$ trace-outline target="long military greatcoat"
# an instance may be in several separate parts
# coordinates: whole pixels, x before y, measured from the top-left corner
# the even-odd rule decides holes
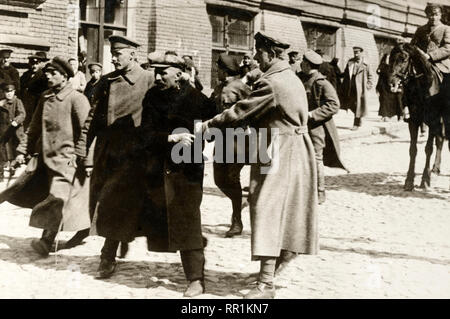
[[[356,64],[356,60],[352,57],[349,61],[344,72],[344,78],[342,86],[342,97],[343,99],[342,104],[344,109],[350,109],[354,113],[356,118],[364,117],[368,111],[367,91],[372,88],[372,74],[369,65],[362,61]]]
[[[23,175],[18,178],[16,182],[0,194],[0,202],[7,201],[17,206],[33,208],[30,219],[30,226],[57,231],[62,220],[62,230],[75,231],[90,228],[90,221],[88,207],[88,199],[89,181],[81,171],[76,169],[74,162],[74,147],[80,136],[82,126],[88,114],[90,107],[88,100],[84,95],[73,90],[69,84],[56,94],[49,90],[43,93],[26,135],[17,149],[19,153],[34,155]]]
[[[94,164],[91,178],[90,197],[90,211],[93,218],[92,233],[111,239],[123,242],[130,242],[135,238],[140,226],[139,220],[143,211],[145,191],[143,183],[144,163],[143,148],[140,138],[140,130],[142,110],[142,103],[146,93],[153,84],[154,80],[153,74],[142,69],[139,65],[135,64],[127,73],[119,70],[108,74],[101,78],[92,101],[92,108],[86,121],[79,142],[76,146],[76,155],[85,159],[94,137],[97,137],[94,152]]]
[[[182,152],[187,155],[188,163],[184,162],[177,163],[172,154],[174,144],[167,142],[168,135],[178,128],[182,128],[193,135],[194,129],[194,120],[205,120],[211,118],[215,113],[215,105],[203,94],[186,83],[179,90],[173,89],[162,91],[155,87],[148,92],[144,101],[142,124],[143,131],[142,136],[146,145],[146,159],[147,165],[145,178],[146,182],[146,213],[144,217],[144,231],[148,238],[148,249],[154,251],[170,251],[199,249],[203,248],[200,207],[203,192],[202,188],[204,169],[202,153],[203,143],[201,137],[196,138],[197,147],[193,144],[189,147],[184,147]],[[197,152],[198,157],[196,162],[194,152]]]
[[[25,112],[24,107],[20,99],[15,97],[10,101],[4,99],[0,101],[0,163],[1,163],[15,159],[16,155],[16,149],[24,134],[22,124],[25,118]],[[17,123],[17,127],[10,125],[14,121]]]
[[[314,72],[304,83],[307,94],[309,109],[312,117],[308,123],[311,137],[314,143],[321,144],[315,147],[320,147],[324,149],[323,156],[323,161],[325,166],[341,168],[347,170],[340,159],[340,146],[338,133],[332,116],[339,111],[340,103],[336,91],[330,82],[319,72]]]
[[[257,81],[250,96],[231,107],[207,122],[206,127],[236,127],[245,121],[258,130],[261,139],[265,136],[263,129],[278,129],[278,134],[268,138],[269,142],[268,152],[272,160],[265,165],[263,160],[251,165],[250,193],[249,198],[252,233],[252,255],[255,260],[262,256],[279,256],[282,249],[298,253],[315,254],[318,250],[318,222],[317,175],[314,148],[307,129],[308,111],[308,103],[303,85],[286,61],[279,61],[270,67]]]

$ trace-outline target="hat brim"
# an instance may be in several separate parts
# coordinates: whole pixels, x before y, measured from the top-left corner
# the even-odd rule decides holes
[[[42,62],[46,62],[50,60],[48,58],[38,57],[40,56],[31,55],[33,56],[29,56],[28,59],[31,60],[31,59],[38,60]]]
[[[156,68],[164,68],[173,67],[181,69],[185,68],[184,67],[184,66],[177,64],[169,64],[158,63],[154,64],[151,64],[151,67]]]

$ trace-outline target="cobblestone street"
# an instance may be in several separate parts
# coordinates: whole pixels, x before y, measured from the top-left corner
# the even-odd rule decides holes
[[[276,278],[277,298],[450,298],[450,158],[446,141],[444,147],[440,177],[432,175],[432,187],[428,192],[417,188],[414,192],[403,192],[403,184],[408,165],[409,136],[407,129],[394,133],[344,141],[341,146],[343,158],[352,173],[326,168],[327,202],[320,207],[320,254],[312,256],[300,256],[292,262],[283,274]],[[186,285],[179,255],[147,252],[145,239],[139,238],[131,244],[127,258],[120,260],[116,273],[109,280],[95,280],[94,275],[98,266],[103,237],[89,237],[84,245],[68,250],[62,250],[46,259],[39,259],[30,246],[30,241],[40,236],[41,230],[28,227],[30,211],[5,203],[0,206],[0,298],[181,298]],[[243,211],[244,235],[230,239],[224,237],[231,218],[231,203],[215,186],[212,179],[212,166],[207,164],[202,211],[203,233],[210,240],[206,249],[206,293],[200,298],[241,298],[255,281],[259,263],[250,261],[250,234],[248,208]],[[416,186],[420,184],[420,176],[425,160],[424,150],[425,143],[422,137],[418,149]],[[67,240],[74,233],[61,233],[58,239]],[[248,167],[243,172],[244,186],[248,183]]]

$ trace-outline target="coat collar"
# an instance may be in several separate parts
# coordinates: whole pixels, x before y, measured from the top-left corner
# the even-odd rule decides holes
[[[134,85],[137,81],[141,75],[141,71],[142,69],[136,62],[128,72],[124,72],[120,70],[118,71],[113,71],[108,78],[111,81],[117,80],[120,77],[124,78],[124,79],[132,85]]]
[[[287,61],[281,60],[272,65],[262,76],[262,78],[264,78],[276,73],[283,71],[287,69],[291,70],[291,67]]]
[[[313,83],[317,81],[317,80],[326,79],[326,78],[322,73],[318,72],[313,72],[307,80],[305,84],[305,86],[311,87],[313,84]]]
[[[69,83],[63,88],[63,89],[56,94],[51,90],[51,89],[44,92],[44,97],[47,98],[48,98],[52,96],[56,96],[56,97],[59,101],[63,101],[68,95],[74,91],[74,90]]]

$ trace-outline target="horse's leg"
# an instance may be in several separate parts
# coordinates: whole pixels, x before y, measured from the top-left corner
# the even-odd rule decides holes
[[[432,169],[432,173],[439,175],[440,174],[441,156],[444,140],[445,139],[441,136],[435,136],[436,152],[434,164]]]
[[[430,186],[431,182],[431,178],[430,163],[433,150],[433,141],[435,136],[431,134],[431,130],[429,130],[427,141],[425,148],[426,160],[424,170],[422,175],[422,179],[421,183],[420,188],[428,189]]]
[[[404,190],[408,191],[412,191],[414,188],[415,167],[415,163],[417,152],[417,142],[419,126],[412,122],[412,121],[408,121],[408,126],[410,134],[410,144],[409,153],[410,157],[409,168],[407,174],[406,180],[405,181]]]

